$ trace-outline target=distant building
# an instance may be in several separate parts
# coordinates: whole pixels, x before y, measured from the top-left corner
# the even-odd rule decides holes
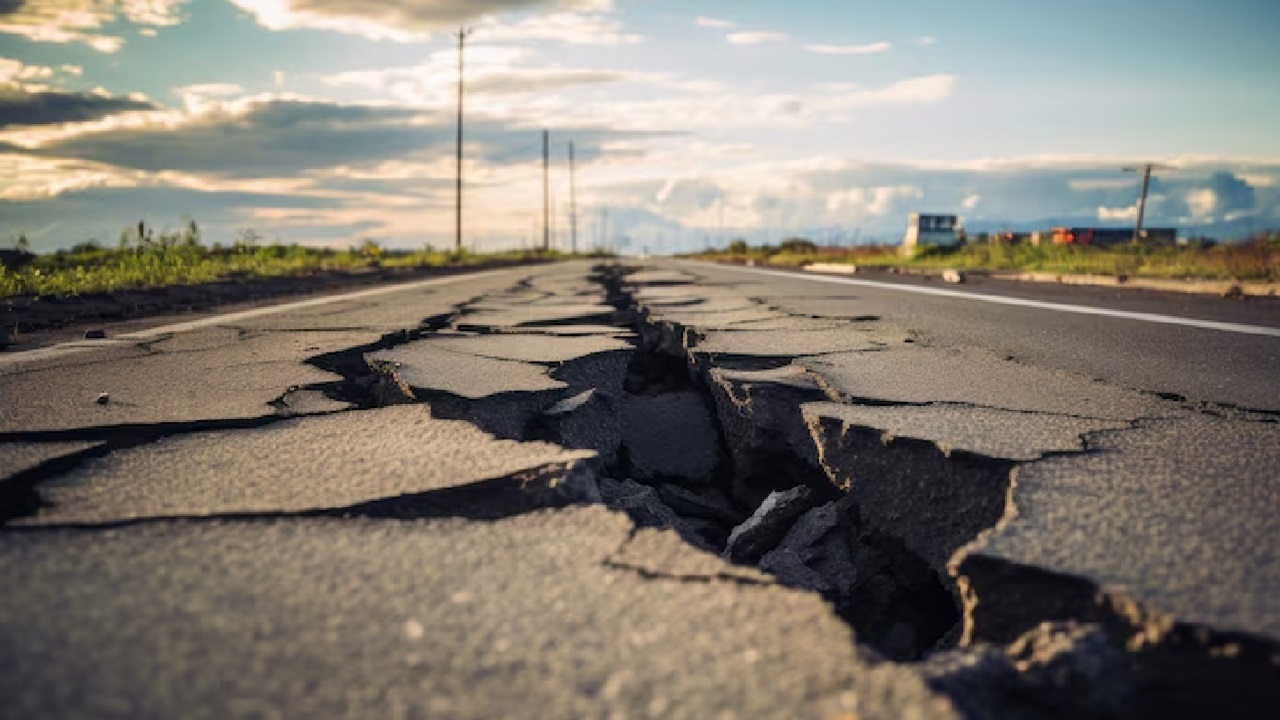
[[[1001,231],[1003,232],[991,233],[987,236],[987,242],[991,244],[996,244],[1015,245],[1024,244],[1039,245],[1041,241],[1042,233],[1038,232],[1021,232]]]
[[[909,226],[902,244],[903,254],[910,254],[920,247],[934,246],[954,247],[960,244],[961,234],[959,218],[955,215],[947,215],[914,213],[909,216]]]
[[[1098,247],[1109,247],[1131,243],[1133,239],[1133,230],[1126,228],[1105,228],[1076,227],[1072,228],[1055,228],[1052,237],[1053,245],[1082,245]],[[1152,245],[1174,245],[1177,240],[1177,228],[1149,228],[1142,231],[1141,243]]]

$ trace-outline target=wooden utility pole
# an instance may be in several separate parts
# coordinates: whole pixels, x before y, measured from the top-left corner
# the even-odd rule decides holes
[[[576,180],[575,147],[572,141],[569,144],[570,193],[571,246],[571,253],[576,255],[578,251],[577,246],[578,223],[577,218],[576,189]]]
[[[458,91],[457,114],[457,139],[456,194],[456,224],[455,251],[460,255],[463,249],[463,210],[464,106],[465,70],[464,60],[466,40],[470,37],[473,32],[471,28],[461,27],[456,34],[458,41]]]
[[[1152,174],[1155,169],[1174,169],[1168,166],[1153,163],[1149,163],[1141,166],[1121,168],[1125,172],[1142,173],[1143,177],[1142,191],[1138,206],[1137,218],[1132,243],[1137,246],[1141,243],[1142,233]]]
[[[548,130],[543,130],[543,243],[543,251],[548,253],[550,246],[550,135]]]

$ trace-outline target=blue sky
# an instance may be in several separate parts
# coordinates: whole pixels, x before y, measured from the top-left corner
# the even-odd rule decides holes
[[[0,235],[26,234],[42,250],[114,235],[142,217],[162,227],[195,217],[213,240],[227,240],[243,227],[287,241],[344,245],[369,236],[397,246],[444,245],[450,236],[454,59],[450,30],[463,22],[476,28],[470,52],[469,241],[488,248],[518,246],[534,234],[540,204],[539,131],[548,126],[555,137],[557,226],[567,228],[565,145],[572,138],[579,148],[584,237],[595,237],[601,210],[609,208],[611,232],[654,250],[676,250],[741,235],[759,241],[797,233],[840,241],[895,238],[912,210],[955,211],[973,228],[1033,226],[1053,222],[1124,224],[1136,212],[1136,179],[1118,172],[1127,163],[1158,160],[1178,168],[1157,180],[1150,210],[1154,222],[1197,232],[1233,234],[1280,225],[1280,85],[1272,75],[1280,65],[1280,4],[1270,0],[1078,0],[1070,4],[1001,0],[678,1],[674,0],[0,0]]]

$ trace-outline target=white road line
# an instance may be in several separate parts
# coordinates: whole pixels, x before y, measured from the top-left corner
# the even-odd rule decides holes
[[[751,274],[786,277],[823,283],[870,287],[901,292],[969,300],[994,304],[1016,306],[1066,313],[1109,317],[1151,323],[1182,326],[1241,334],[1275,337],[1280,337],[1280,328],[1212,321],[1150,313],[1127,311],[1033,300],[1004,296],[979,294],[946,289],[897,284],[840,277],[724,265],[717,265],[716,268]]]
[[[339,295],[321,297],[290,303],[213,316],[119,335],[107,340],[69,342],[21,352],[0,354],[0,369],[10,365],[48,360],[66,355],[113,347],[127,346],[134,343],[219,325],[225,325],[261,317],[343,302],[354,301],[390,294],[484,278],[515,272],[515,269],[503,269],[380,287]]]

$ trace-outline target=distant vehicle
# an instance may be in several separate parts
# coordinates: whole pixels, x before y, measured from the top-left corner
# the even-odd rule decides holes
[[[955,215],[914,213],[909,216],[908,229],[902,244],[902,254],[911,254],[921,247],[933,246],[954,247],[960,245],[962,237],[959,218]]]

